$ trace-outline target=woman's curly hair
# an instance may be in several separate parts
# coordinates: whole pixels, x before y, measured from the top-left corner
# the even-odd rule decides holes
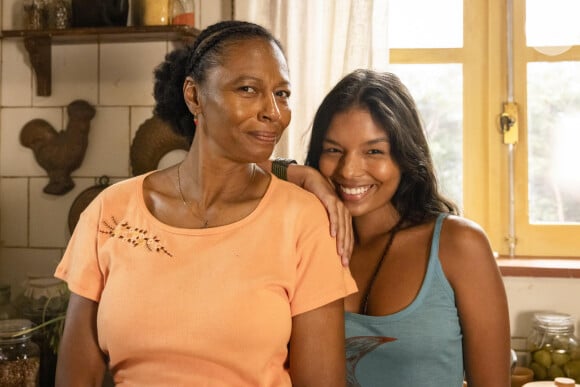
[[[155,101],[154,114],[169,124],[179,134],[187,137],[191,143],[195,134],[195,125],[192,114],[186,105],[183,94],[183,87],[186,77],[190,76],[199,84],[203,84],[206,78],[207,72],[211,68],[222,64],[225,49],[230,44],[246,39],[261,38],[274,43],[283,51],[281,44],[270,32],[263,27],[253,23],[242,21],[224,21],[211,25],[202,31],[193,44],[178,48],[167,54],[164,61],[154,70],[155,83],[154,88],[154,95]]]

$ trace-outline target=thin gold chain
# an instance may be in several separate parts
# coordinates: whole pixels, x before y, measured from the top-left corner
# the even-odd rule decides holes
[[[200,219],[200,217],[193,212],[192,204],[190,201],[186,200],[182,190],[181,183],[180,172],[180,168],[182,164],[180,163],[177,168],[177,180],[179,193],[183,203],[188,209],[192,214],[194,217]],[[207,229],[209,222],[207,219],[203,219],[202,222],[203,222],[202,227]]]
[[[188,209],[190,211],[194,218],[202,220],[202,228],[207,228],[209,224],[209,220],[199,216],[194,212],[192,203],[185,198],[182,188],[181,183],[180,170],[182,163],[180,163],[177,168],[177,181],[178,189],[182,202]],[[253,163],[250,179],[247,185],[241,193],[242,195],[253,181],[255,176],[256,169],[256,165]]]

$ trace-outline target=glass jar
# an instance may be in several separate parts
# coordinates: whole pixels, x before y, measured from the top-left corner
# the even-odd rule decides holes
[[[51,0],[48,4],[48,22],[49,28],[54,29],[65,29],[71,27],[71,0]]]
[[[67,284],[63,281],[57,278],[40,275],[30,275],[25,284],[25,288],[20,301],[22,316],[36,325],[42,324],[64,315],[68,304],[68,298],[69,294]],[[39,372],[43,387],[54,387],[53,381],[55,377],[57,357],[56,354],[56,346],[60,339],[62,327],[61,323],[52,323],[35,331],[31,339],[37,344],[40,349],[40,368]]]
[[[32,340],[28,331],[33,325],[31,321],[23,319],[0,320],[0,386],[5,387],[38,387],[39,381],[40,354],[39,347]]]
[[[48,5],[46,0],[23,0],[24,28],[30,30],[39,30],[44,29],[48,27]]]
[[[170,0],[171,18],[171,24],[176,25],[185,25],[193,27],[195,24],[195,5],[194,0]]]
[[[580,384],[580,348],[578,340],[574,335],[574,320],[570,315],[561,313],[535,313],[532,320],[532,328],[527,340],[528,348],[530,352],[530,363],[529,367],[534,371],[534,380],[553,380],[558,377],[566,377],[574,379]]]
[[[30,276],[25,284],[24,297],[22,308],[24,316],[29,319],[38,324],[42,322],[36,320],[51,318],[66,311],[68,299],[68,292],[66,283],[59,279],[51,277],[36,276]]]
[[[10,285],[6,284],[0,284],[0,320],[13,319],[18,316],[18,312],[16,308],[12,305],[11,300],[11,289]]]
[[[170,16],[169,9],[169,4],[171,0],[134,0],[132,3],[132,9],[133,25],[141,26],[156,25],[168,25]]]

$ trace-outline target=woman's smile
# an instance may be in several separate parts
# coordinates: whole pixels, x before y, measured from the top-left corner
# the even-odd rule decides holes
[[[373,185],[355,186],[350,186],[350,187],[342,185],[337,185],[338,189],[338,193],[343,201],[358,201],[364,199],[369,190],[373,187]]]
[[[253,131],[249,132],[249,135],[256,140],[261,143],[263,143],[269,145],[275,145],[279,137],[279,134],[275,131],[270,131],[260,130],[258,131]]]

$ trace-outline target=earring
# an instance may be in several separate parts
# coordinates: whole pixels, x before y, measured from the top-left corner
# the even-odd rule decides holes
[[[198,120],[197,115],[193,114],[193,121],[195,126],[197,127],[198,125]]]

